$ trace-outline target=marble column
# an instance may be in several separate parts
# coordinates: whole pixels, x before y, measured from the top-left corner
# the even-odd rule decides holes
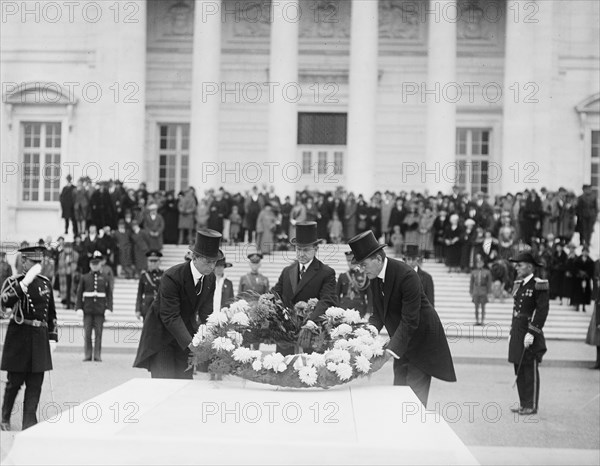
[[[296,189],[295,182],[301,173],[301,165],[297,155],[297,130],[298,108],[297,101],[299,89],[298,76],[298,53],[300,9],[298,0],[280,0],[273,3],[271,9],[271,26],[269,72],[268,80],[273,91],[270,97],[268,113],[268,161],[276,168],[272,171],[273,179],[269,179],[270,174],[266,166],[263,172],[262,181],[275,186],[276,191],[282,200],[288,194],[293,200]]]
[[[377,163],[376,144],[376,117],[378,74],[378,2],[370,0],[352,0],[351,13],[351,29],[350,52],[348,121],[347,132],[347,157],[344,166],[346,173],[346,189],[353,192],[357,196],[362,193],[367,201],[377,189],[375,177],[375,168]]]
[[[449,194],[453,185],[458,181],[457,172],[455,143],[456,139],[456,103],[444,99],[443,87],[456,82],[457,38],[457,23],[458,13],[456,0],[430,0],[427,19],[428,23],[428,65],[426,89],[421,92],[426,101],[427,111],[425,171],[421,179],[425,181],[423,188],[427,188],[431,192],[441,191]]]
[[[219,115],[221,100],[221,28],[222,24],[221,7],[221,0],[196,0],[194,8],[193,61],[190,138],[189,185],[197,188],[217,188],[222,185],[224,181],[220,164],[219,151]]]

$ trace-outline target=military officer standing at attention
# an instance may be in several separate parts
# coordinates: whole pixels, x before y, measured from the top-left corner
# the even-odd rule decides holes
[[[513,291],[514,302],[512,323],[510,332],[508,361],[514,364],[516,379],[520,402],[520,406],[511,410],[523,415],[536,414],[538,410],[539,390],[540,385],[538,366],[546,350],[545,338],[542,330],[548,315],[549,307],[549,286],[548,281],[534,277],[534,266],[540,266],[529,251],[525,251],[509,261],[516,263],[517,279],[514,284]]]
[[[2,286],[1,299],[2,309],[12,308],[11,320],[6,333],[0,369],[7,372],[7,381],[2,408],[0,430],[10,430],[10,419],[14,403],[21,386],[25,383],[26,387],[24,397],[22,429],[26,429],[37,423],[36,411],[38,407],[44,376],[44,372],[53,368],[51,354],[54,350],[58,339],[56,314],[52,286],[48,278],[40,274],[45,247],[35,247],[19,248],[24,273],[8,278]]]
[[[243,298],[250,293],[256,293],[261,294],[268,293],[270,287],[268,278],[260,273],[259,272],[263,255],[257,251],[251,251],[247,256],[250,266],[250,272],[240,278],[238,293],[238,298]]]
[[[136,305],[135,314],[138,319],[144,319],[152,303],[158,294],[160,282],[163,272],[160,268],[160,258],[162,257],[162,253],[156,250],[151,250],[146,253],[146,257],[148,258],[148,267],[146,271],[142,273],[139,281]]]
[[[112,288],[109,280],[101,271],[102,252],[95,251],[90,261],[90,269],[92,270],[83,276],[78,286],[76,307],[78,314],[83,314],[84,336],[84,362],[92,361],[92,329],[94,332],[95,338],[93,355],[96,362],[101,362],[101,348],[103,327],[106,311],[112,312],[113,301]]]

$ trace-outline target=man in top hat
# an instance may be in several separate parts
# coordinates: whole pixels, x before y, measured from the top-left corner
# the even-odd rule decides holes
[[[232,282],[224,276],[224,272],[225,268],[233,267],[231,263],[227,262],[224,257],[217,262],[214,270],[214,274],[216,278],[215,283],[215,291],[213,299],[213,310],[219,310],[223,307],[227,306],[233,301],[235,296]]]
[[[144,319],[148,312],[152,303],[158,294],[160,281],[164,272],[160,268],[160,259],[162,256],[162,252],[155,250],[151,250],[146,253],[146,255],[148,262],[148,269],[141,274],[138,286],[138,291],[136,303],[135,314],[138,319]]]
[[[310,345],[308,343],[312,334],[311,330],[316,328],[315,320],[329,308],[338,304],[336,292],[336,284],[335,271],[330,267],[322,263],[316,256],[321,240],[317,238],[317,223],[313,221],[296,223],[296,237],[291,240],[291,244],[295,247],[297,260],[283,269],[277,282],[271,291],[281,297],[285,306],[292,308],[299,301],[308,302],[309,299],[315,298],[319,300],[314,310],[308,317],[306,324],[300,333],[299,342],[304,342],[307,347],[303,349],[308,350]],[[285,355],[294,354],[294,345],[278,344],[277,351]]]
[[[187,370],[189,353],[192,343],[192,339],[200,324],[204,323],[213,310],[213,298],[215,290],[215,277],[213,273],[218,259],[223,259],[224,255],[220,249],[222,235],[215,230],[205,229],[196,232],[196,240],[191,250],[190,260],[172,267],[163,274],[160,284],[158,295],[145,318],[134,367],[149,369],[153,378],[167,378],[192,379],[193,371]]]
[[[445,333],[437,313],[425,294],[418,275],[412,267],[407,264],[391,258],[387,258],[384,249],[385,245],[380,245],[370,229],[354,237],[348,243],[355,255],[355,261],[365,272],[370,281],[370,287],[373,304],[373,313],[369,322],[379,330],[385,326],[391,339],[386,349],[394,358],[394,385],[409,385],[424,405],[426,406],[432,377],[451,382],[456,381],[453,363]]]
[[[101,350],[103,327],[106,311],[112,312],[113,302],[113,290],[109,278],[101,272],[103,256],[100,251],[95,251],[93,254],[89,264],[91,270],[82,277],[78,286],[76,304],[77,313],[83,315],[84,337],[84,362],[92,361],[92,330],[94,333],[95,339],[93,351],[93,357],[96,362],[101,362]]]
[[[257,251],[251,251],[247,256],[250,266],[250,272],[240,277],[240,281],[238,291],[238,297],[243,298],[245,294],[254,293],[263,294],[268,292],[270,288],[268,278],[264,275],[260,274],[259,271],[263,257],[261,253]]]
[[[513,287],[514,306],[509,341],[509,352],[508,359],[514,366],[520,402],[520,406],[511,410],[523,415],[536,414],[538,410],[539,390],[539,375],[538,366],[546,350],[546,344],[543,329],[549,310],[549,281],[534,277],[534,267],[540,265],[529,251],[523,251],[510,261],[516,263],[517,277]]]
[[[12,315],[6,333],[0,369],[7,372],[7,381],[1,413],[0,430],[10,430],[10,419],[16,397],[22,385],[26,384],[24,398],[22,428],[25,429],[37,423],[36,415],[45,371],[52,370],[52,359],[51,354],[55,349],[58,338],[56,313],[52,285],[47,277],[40,274],[45,247],[34,246],[20,249],[23,273],[8,278],[2,287],[1,304],[3,309],[12,308]]]
[[[365,316],[370,309],[367,290],[369,286],[369,281],[363,271],[353,263],[354,256],[351,250],[345,252],[348,267],[348,271],[339,274],[336,287],[336,294],[339,300],[340,307],[344,309],[353,309],[358,310],[361,316]]]
[[[416,271],[420,279],[426,296],[432,306],[435,306],[434,299],[434,283],[431,275],[421,268],[422,256],[418,245],[408,244],[405,249],[404,259],[407,264]]]

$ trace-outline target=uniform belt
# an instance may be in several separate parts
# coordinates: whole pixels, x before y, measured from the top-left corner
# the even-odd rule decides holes
[[[35,327],[48,327],[48,326],[47,322],[38,320],[35,320],[23,319],[21,323],[22,324],[23,324]]]
[[[83,292],[83,296],[84,298],[89,297],[95,297],[102,298],[106,297],[106,293],[102,292],[98,292],[94,291],[95,292]]]

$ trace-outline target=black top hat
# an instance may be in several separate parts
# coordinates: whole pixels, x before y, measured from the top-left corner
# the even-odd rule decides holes
[[[42,262],[46,248],[39,246],[33,246],[29,247],[22,248],[18,250],[21,254],[21,258],[28,259],[34,262]]]
[[[420,255],[420,251],[418,245],[411,244],[407,244],[405,250],[405,257],[410,258],[418,258]]]
[[[146,257],[150,258],[154,258],[158,259],[158,258],[162,257],[162,253],[160,251],[156,250],[151,250],[145,253]]]
[[[532,264],[536,266],[542,266],[542,264],[538,263],[535,259],[531,252],[527,251],[524,251],[520,253],[514,258],[509,259],[510,262],[524,262]]]
[[[220,259],[219,259],[216,264],[217,268],[219,266],[225,267],[223,268],[228,268],[233,266],[231,263],[227,262],[226,261],[224,257]]]
[[[305,246],[317,244],[321,242],[321,240],[317,238],[317,223],[313,221],[307,221],[303,222],[296,223],[296,238],[292,239],[290,243],[295,246]]]
[[[354,237],[348,241],[348,244],[351,248],[354,255],[354,262],[359,263],[371,256],[387,246],[379,244],[372,231],[368,230]]]
[[[196,231],[196,240],[194,246],[190,250],[195,254],[202,256],[206,258],[215,260],[224,259],[224,255],[220,248],[222,236],[219,232],[209,229],[204,229]]]

